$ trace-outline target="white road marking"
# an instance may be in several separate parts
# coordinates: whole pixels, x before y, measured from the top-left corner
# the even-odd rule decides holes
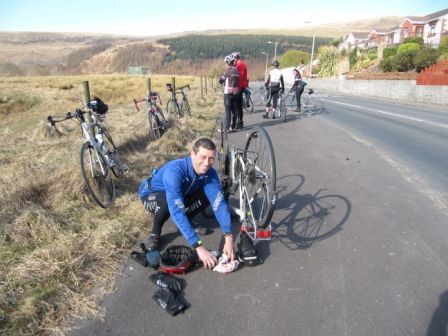
[[[370,108],[358,105],[340,102],[335,101],[331,101],[331,103],[357,108],[363,110],[368,110],[374,112],[392,116],[394,117],[401,118],[413,121],[424,123],[435,127],[448,128],[448,125],[439,123],[436,123],[422,119],[410,117],[386,111]]]

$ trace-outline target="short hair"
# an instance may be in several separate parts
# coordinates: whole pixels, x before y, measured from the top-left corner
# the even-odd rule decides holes
[[[216,150],[216,146],[214,142],[211,139],[207,138],[201,138],[195,142],[193,146],[193,150],[195,154],[196,153],[198,152],[200,147],[210,150]]]

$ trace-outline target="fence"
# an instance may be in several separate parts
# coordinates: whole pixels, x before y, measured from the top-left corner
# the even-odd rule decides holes
[[[445,60],[431,66],[423,70],[418,76],[416,80],[417,85],[448,85],[448,60]]]

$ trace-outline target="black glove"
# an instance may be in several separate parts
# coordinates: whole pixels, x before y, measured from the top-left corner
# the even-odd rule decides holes
[[[174,293],[175,295],[179,295],[182,291],[183,290],[183,286],[180,280],[177,278],[173,276],[164,273],[158,272],[160,273],[153,274],[149,276],[149,279],[155,284],[160,287],[164,289],[168,289]]]
[[[161,308],[165,309],[171,316],[174,316],[188,308],[186,304],[180,301],[179,299],[174,293],[167,289],[160,289],[153,295],[153,299],[159,304]]]

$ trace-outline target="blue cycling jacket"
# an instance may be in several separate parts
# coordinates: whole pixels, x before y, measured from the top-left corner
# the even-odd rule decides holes
[[[231,232],[231,219],[227,202],[224,197],[218,175],[214,168],[210,168],[206,174],[202,175],[197,175],[194,170],[191,157],[190,156],[183,158],[174,160],[169,162],[159,169],[151,179],[144,179],[141,183],[139,189],[140,200],[144,200],[150,193],[160,191],[165,191],[167,199],[169,211],[173,220],[188,243],[192,245],[199,241],[199,239],[190,222],[185,212],[184,197],[202,188],[212,207],[223,234]]]

